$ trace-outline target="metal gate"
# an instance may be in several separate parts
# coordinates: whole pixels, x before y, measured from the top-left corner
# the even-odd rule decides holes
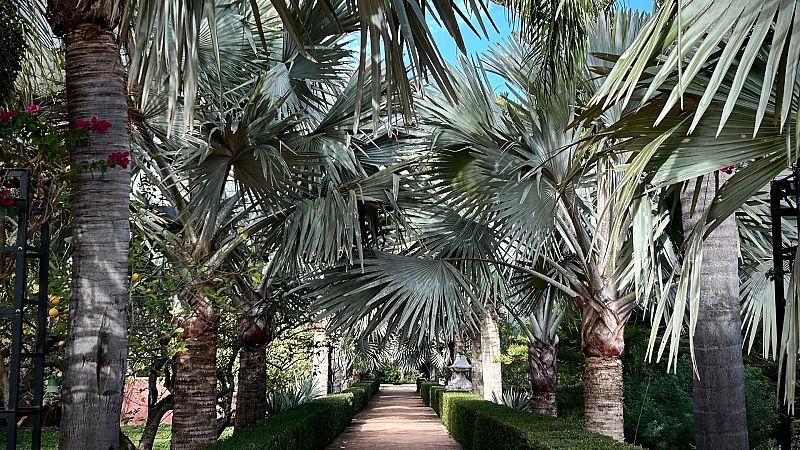
[[[784,220],[794,221],[794,227],[800,226],[800,173],[800,169],[794,167],[792,174],[782,179],[774,180],[770,186],[770,205],[772,224],[773,275],[775,288],[777,348],[775,353],[778,359],[784,350],[781,346],[781,340],[786,303],[785,288],[785,276],[792,273],[794,260],[797,249],[797,243],[785,245],[783,239],[782,225]],[[787,405],[784,401],[785,391],[784,375],[786,368],[785,364],[778,373],[778,400],[779,406],[778,410],[779,418],[777,436],[780,449],[791,449],[792,433],[792,416],[787,413]],[[786,364],[795,364],[794,358],[788,358]]]
[[[42,211],[31,211],[29,171],[25,169],[0,169],[0,188],[11,190],[13,203],[9,213],[16,213],[16,231],[13,245],[0,246],[0,253],[13,255],[14,269],[13,301],[10,308],[0,309],[0,320],[10,321],[11,339],[9,375],[9,391],[5,406],[0,403],[0,418],[6,419],[6,450],[16,449],[18,440],[18,422],[27,417],[32,420],[32,449],[37,450],[41,449],[41,435],[44,377],[45,350],[48,304],[48,267],[49,229],[47,221],[42,224],[38,233],[38,244],[32,244],[28,237],[29,220],[32,215],[42,214]],[[32,365],[31,395],[23,400],[21,389],[22,366],[25,361]],[[38,293],[28,296],[28,273],[34,273],[38,283]],[[24,342],[26,334],[33,336],[33,342]],[[23,327],[28,327],[31,333],[23,333]]]

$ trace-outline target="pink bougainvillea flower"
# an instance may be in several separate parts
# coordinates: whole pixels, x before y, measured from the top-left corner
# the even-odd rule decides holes
[[[130,161],[129,156],[129,152],[113,152],[108,156],[107,163],[110,167],[120,166],[121,168],[126,169],[128,168]]]
[[[30,112],[37,112],[41,110],[41,106],[37,104],[30,104],[25,106],[25,111]]]
[[[103,133],[107,132],[107,130],[111,128],[111,122],[104,120],[98,118],[93,116],[91,119],[91,123],[93,130],[99,133]]]
[[[735,164],[734,165],[726,166],[719,170],[727,174],[732,174],[735,170],[737,166]]]
[[[12,111],[8,111],[1,113],[0,114],[0,123],[4,123],[9,121],[19,113],[15,110],[10,110]]]
[[[3,189],[0,193],[0,206],[6,206],[4,207],[12,206],[14,202],[12,198],[10,198],[11,194],[10,190],[8,189]]]
[[[82,119],[77,119],[75,122],[75,127],[79,129],[88,129],[91,125],[89,121]]]

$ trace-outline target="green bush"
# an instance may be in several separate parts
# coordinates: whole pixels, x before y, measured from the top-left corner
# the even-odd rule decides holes
[[[655,449],[694,449],[694,425],[692,391],[692,364],[688,355],[684,355],[679,358],[675,373],[667,373],[664,367],[637,361],[628,362],[625,377],[625,431],[626,439],[644,447]],[[777,418],[773,408],[776,403],[774,384],[764,377],[760,369],[753,367],[745,367],[745,390],[750,448],[757,448],[767,443],[776,424]]]
[[[291,410],[274,415],[263,422],[240,431],[210,447],[219,450],[322,450],[342,432],[349,424],[355,411],[353,392],[329,395],[299,406]]]
[[[474,435],[475,411],[479,404],[484,402],[483,399],[473,394],[464,392],[446,392],[442,397],[441,420],[451,435],[457,442],[461,443],[464,450],[470,450]]]
[[[350,387],[362,387],[366,389],[368,396],[368,400],[378,393],[380,386],[380,381],[376,379],[369,379],[371,380],[366,380],[355,383]]]
[[[442,395],[445,391],[445,386],[439,385],[435,385],[430,387],[430,405],[438,415],[441,415],[440,411],[442,403]]]
[[[365,386],[351,386],[351,387],[342,391],[342,393],[352,393],[354,398],[353,403],[353,407],[354,411],[358,411],[364,407],[368,402],[370,398],[369,389]]]
[[[329,395],[275,415],[260,423],[237,432],[232,436],[219,442],[211,448],[223,450],[257,449],[270,450],[322,450],[346,428],[353,416],[353,401],[354,397],[352,393],[342,393]]]
[[[777,425],[778,419],[775,409],[777,398],[775,384],[765,377],[760,369],[753,367],[745,367],[745,392],[747,411],[748,435],[751,448],[755,448],[767,445],[773,432]]]
[[[420,392],[423,402],[424,406],[431,406],[430,399],[430,390],[431,386],[438,386],[439,384],[438,382],[430,381],[422,381],[420,384]]]
[[[615,442],[611,438],[583,430],[575,424],[557,418],[519,411],[487,401],[468,393],[440,392],[433,395],[441,398],[441,415],[443,423],[455,440],[460,443],[465,450],[582,450],[586,449],[613,450],[635,448],[626,444]]]

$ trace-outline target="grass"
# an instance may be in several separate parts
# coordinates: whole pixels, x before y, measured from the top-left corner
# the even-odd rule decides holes
[[[159,428],[153,447],[154,450],[170,450],[171,427],[168,425],[162,425]],[[45,428],[42,434],[42,450],[57,450],[58,446],[58,428]],[[29,429],[21,429],[19,435],[17,448],[20,450],[31,450],[31,433]],[[126,435],[135,443],[137,443],[143,431],[144,426],[123,426],[122,428]],[[0,430],[0,441],[5,442],[6,434],[4,426]]]

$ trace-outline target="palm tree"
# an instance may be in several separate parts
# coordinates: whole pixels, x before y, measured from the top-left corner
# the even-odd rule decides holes
[[[167,105],[169,122],[182,115],[187,129],[191,128],[199,86],[203,81],[197,66],[202,61],[199,42],[204,18],[213,25],[204,31],[212,43],[211,59],[219,70],[223,65],[219,44],[226,28],[218,27],[214,19],[218,11],[216,2],[115,1],[50,0],[50,6],[53,29],[58,36],[64,37],[68,60],[73,57],[74,63],[67,62],[67,87],[75,91],[68,98],[82,103],[69,106],[73,119],[83,119],[92,115],[101,115],[112,122],[112,131],[104,136],[91,136],[76,154],[76,163],[105,158],[97,146],[102,145],[105,151],[129,148],[122,136],[125,130],[124,91],[115,84],[117,78],[125,78],[125,67],[120,64],[116,38],[111,34],[119,24],[119,40],[128,50],[130,69],[127,78],[130,91],[138,96],[137,103],[148,105],[148,95],[166,84]],[[415,80],[422,80],[430,72],[445,93],[450,92],[445,69],[426,22],[426,5],[407,1],[400,9],[393,3],[371,4],[358,9],[361,37],[360,68],[357,83],[360,98],[370,79],[385,78],[392,81],[390,96],[399,93],[402,101],[399,110],[408,118],[411,112],[413,85],[409,82],[403,45],[407,51]],[[115,227],[116,234],[100,233],[114,248],[114,252],[102,252],[117,272],[85,283],[76,278],[76,306],[85,294],[93,298],[106,296],[98,288],[103,282],[114,283],[105,302],[75,309],[73,335],[94,336],[83,327],[94,320],[97,311],[110,311],[108,319],[117,329],[110,333],[116,341],[119,337],[119,329],[125,286],[125,246],[119,244],[127,239],[124,226]],[[113,190],[103,189],[103,199],[116,207],[109,209],[96,205],[98,210],[122,212],[127,209],[127,171],[103,174],[105,181],[112,181]],[[265,53],[269,51],[264,27],[273,17],[263,1],[243,1],[224,6],[230,9],[240,8],[256,26]],[[456,16],[464,16],[464,11],[449,1],[433,1],[433,11],[464,51]],[[122,383],[124,360],[124,345],[114,342],[112,363],[104,353],[100,371],[117,379],[108,386],[113,393]],[[293,13],[286,2],[275,2],[274,13],[281,18],[301,53],[307,53],[301,33],[291,19]],[[114,407],[93,407],[90,401],[83,410],[112,423],[118,415]],[[87,66],[81,61],[90,45],[102,45],[105,58],[97,58]],[[371,101],[362,104],[373,107],[373,128],[378,129],[380,91],[372,88]],[[327,30],[345,28],[336,19],[337,14],[327,1],[321,10],[331,10]],[[42,55],[53,56],[51,39],[47,36],[39,41]],[[81,242],[91,241],[93,246],[102,246],[103,239],[96,240],[87,230],[81,230]],[[469,3],[471,13],[487,13],[487,3]],[[115,101],[85,101],[89,95],[114,95]],[[85,377],[68,375],[66,386],[70,389]],[[64,441],[86,443],[73,433],[64,433]],[[75,195],[76,200],[83,198],[84,185],[79,180]],[[385,64],[381,65],[377,56],[381,49],[386,51]],[[77,258],[94,256],[79,247]],[[25,17],[32,23],[45,14],[36,14]],[[183,109],[179,112],[178,99],[183,96]],[[74,354],[72,339],[67,353]],[[104,303],[114,304],[112,309],[104,308]],[[99,387],[83,389],[89,392],[97,391]],[[68,429],[73,417],[67,414]],[[97,342],[107,340],[105,332]],[[103,217],[102,226],[111,223]],[[122,217],[111,216],[122,224]],[[87,153],[90,146],[95,149],[93,154]],[[109,447],[117,448],[113,438]],[[357,122],[362,114],[355,114]],[[386,34],[386,29],[397,30]],[[86,289],[97,290],[87,294]]]
[[[738,171],[717,192],[689,238],[676,299],[677,309],[669,321],[670,359],[676,357],[682,322],[685,316],[683,305],[687,305],[690,335],[698,329],[702,283],[698,282],[702,269],[702,254],[707,246],[702,244],[732,214],[797,159],[796,144],[788,140],[788,114],[798,108],[795,91],[798,84],[796,54],[786,50],[798,40],[797,33],[787,22],[795,3],[759,2],[746,1],[729,8],[718,1],[687,1],[685,9],[677,10],[676,2],[666,2],[631,48],[622,56],[595,100],[598,105],[624,99],[638,89],[644,93],[645,107],[621,120],[616,128],[620,139],[629,139],[625,145],[636,156],[631,161],[638,177],[637,188],[652,189],[705,176],[731,164],[738,164]],[[791,303],[782,321],[788,325],[780,339],[780,356],[786,395],[781,401],[791,408],[794,401],[794,383],[798,334],[792,318],[798,299],[790,289]],[[719,391],[711,397],[719,401],[713,409],[720,412],[732,407],[726,399],[738,397],[736,384],[720,386],[732,392]],[[737,342],[739,333],[720,319],[713,327],[727,332],[724,342]],[[765,317],[770,323],[765,329],[774,331],[776,317]],[[722,356],[713,356],[713,360],[723,361]],[[646,128],[651,131],[636,136]],[[768,310],[775,311],[774,303]]]
[[[267,408],[266,387],[266,346],[274,337],[272,319],[267,313],[269,294],[269,284],[266,276],[257,286],[253,287],[249,284],[238,283],[243,293],[244,310],[239,321],[237,329],[240,350],[237,389],[237,399],[234,429],[238,431],[262,420],[266,417]]]
[[[499,303],[498,299],[488,299],[484,305],[484,310],[476,313],[480,324],[479,332],[472,338],[473,364],[472,374],[473,392],[488,400],[493,401],[502,396],[502,367],[498,359],[501,354],[498,309]]]
[[[622,356],[624,325],[636,305],[637,291],[644,299],[658,280],[657,276],[635,274],[634,266],[657,273],[641,260],[651,252],[631,235],[655,235],[663,226],[639,217],[651,217],[654,206],[645,199],[639,212],[625,215],[626,227],[616,229],[608,211],[614,211],[614,190],[621,181],[610,169],[608,158],[590,160],[592,167],[589,171],[577,144],[582,134],[604,126],[602,122],[584,130],[566,130],[574,114],[569,104],[578,99],[573,89],[546,101],[536,90],[535,64],[529,47],[512,41],[491,56],[486,64],[506,81],[515,94],[497,101],[481,70],[463,62],[463,74],[454,71],[451,75],[460,103],[454,106],[433,92],[418,103],[423,136],[432,148],[415,176],[418,197],[398,204],[413,208],[416,201],[425,205],[408,224],[407,233],[415,235],[416,242],[403,241],[395,249],[403,255],[376,254],[364,274],[327,273],[321,284],[319,306],[335,316],[333,324],[345,327],[367,314],[374,323],[405,331],[422,325],[426,333],[455,335],[458,328],[476,329],[475,311],[484,307],[475,292],[488,291],[492,272],[509,269],[523,273],[575,300],[583,315],[583,348],[586,358],[586,428],[622,439]],[[633,39],[642,17],[623,14],[602,19],[597,30],[610,29],[609,38],[594,40],[597,49],[620,50]],[[411,285],[404,278],[415,279]]]
[[[730,216],[705,238],[702,251],[704,264],[701,273],[700,296],[696,328],[693,334],[696,374],[693,380],[693,390],[696,445],[700,448],[713,448],[720,445],[733,449],[749,449],[744,388],[744,371],[741,334],[742,324],[739,299],[739,274],[737,253],[731,250],[737,247],[738,237],[735,216]],[[717,182],[722,183],[729,177],[721,172],[718,181],[707,176],[697,190],[690,181],[681,198],[684,234],[689,235],[705,213],[715,194]],[[726,420],[719,420],[722,413]]]
[[[122,3],[108,0],[90,3],[80,0],[52,0],[49,4],[50,23],[55,34],[63,39],[66,58],[65,68],[68,112],[70,122],[97,117],[110,123],[109,130],[94,129],[72,151],[71,164],[75,170],[72,185],[73,227],[73,278],[69,332],[65,347],[64,378],[62,389],[62,420],[59,440],[61,449],[98,448],[118,449],[120,416],[127,350],[125,305],[128,297],[128,262],[130,170],[118,167],[103,171],[78,170],[83,166],[108,159],[111,152],[129,152],[128,109],[125,87],[125,72],[120,59],[115,33],[121,17]]]
[[[533,311],[524,318],[512,311],[512,315],[528,339],[528,360],[532,393],[532,407],[535,412],[546,415],[557,416],[556,390],[558,380],[556,366],[559,341],[557,331],[566,312],[566,308],[561,299],[557,298],[557,292],[549,285],[541,292],[541,296],[538,301],[526,302],[535,304]],[[536,291],[527,291],[532,293]]]

